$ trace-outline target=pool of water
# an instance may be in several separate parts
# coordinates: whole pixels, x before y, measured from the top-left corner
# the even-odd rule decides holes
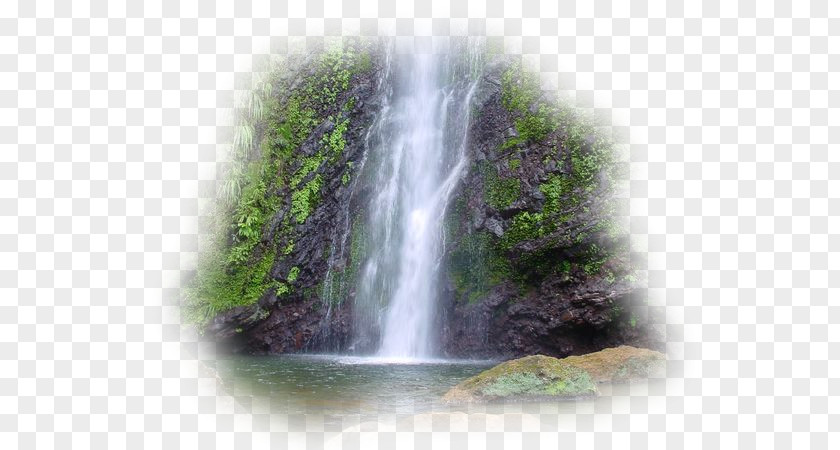
[[[373,413],[415,413],[446,407],[439,400],[452,386],[495,365],[498,361],[452,360],[409,360],[327,355],[279,355],[259,357],[252,356],[228,358],[217,362],[217,371],[225,386],[236,396],[253,396],[270,402],[273,411],[285,413],[328,413],[332,414]]]

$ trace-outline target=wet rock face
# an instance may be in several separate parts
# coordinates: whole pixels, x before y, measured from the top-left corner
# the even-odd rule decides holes
[[[608,347],[626,344],[649,348],[663,349],[664,344],[652,334],[649,323],[658,321],[647,307],[643,306],[639,296],[644,292],[626,291],[585,291],[583,286],[569,286],[551,293],[531,293],[523,296],[516,288],[508,284],[496,288],[487,296],[473,303],[453,305],[444,332],[444,351],[448,356],[462,358],[515,358],[523,355],[540,354],[562,357],[592,352]]]
[[[597,223],[611,219],[609,180],[594,180],[585,189],[590,189],[582,201],[565,202],[573,196],[580,157],[596,140],[595,134],[584,135],[574,146],[563,127],[550,132],[542,140],[520,141],[516,113],[505,106],[505,75],[511,65],[502,63],[488,66],[471,131],[472,164],[450,210],[448,274],[451,288],[442,293],[450,307],[442,339],[445,354],[454,357],[517,357],[536,353],[561,357],[628,343],[645,347],[662,348],[662,341],[651,334],[651,323],[662,323],[656,312],[645,306],[645,290],[635,277],[633,256],[624,248],[626,236],[599,229]],[[541,217],[538,228],[524,229],[518,225],[533,217]],[[568,207],[574,213],[551,215],[554,210]]]
[[[562,357],[587,353],[624,344],[661,349],[663,339],[651,333],[651,325],[662,321],[657,312],[645,306],[646,291],[636,277],[635,260],[627,245],[627,234],[611,228],[613,192],[608,171],[586,172],[587,164],[612,164],[594,151],[601,141],[591,128],[562,125],[546,128],[540,102],[511,81],[511,61],[499,60],[487,64],[476,93],[468,137],[470,162],[447,210],[445,250],[438,315],[441,333],[437,338],[444,356],[464,358],[511,358],[538,354]],[[330,260],[335,235],[348,228],[353,217],[361,213],[378,187],[363,183],[346,183],[345,167],[358,167],[364,155],[365,136],[381,108],[386,87],[377,82],[378,59],[374,58],[373,69],[338,94],[338,105],[353,97],[342,157],[333,164],[322,165],[303,182],[319,175],[323,180],[319,203],[303,223],[294,223],[295,242],[293,253],[279,257],[271,272],[274,279],[283,281],[294,267],[299,270],[294,291],[282,297],[270,290],[254,305],[237,307],[219,314],[207,328],[208,334],[226,344],[232,352],[253,354],[299,352],[350,351],[353,347],[353,282],[346,291],[341,302],[330,305],[321,298],[329,267],[343,269],[351,265],[349,250],[337,260]],[[335,121],[324,117],[297,151],[303,158],[316,153],[321,142],[336,126]],[[279,226],[291,208],[285,202],[268,226]]]
[[[295,353],[315,349],[327,350],[329,346],[324,341],[324,328],[329,327],[330,344],[339,347],[343,346],[343,340],[349,333],[351,321],[346,307],[339,307],[330,312],[329,317],[319,298],[285,303],[281,305],[275,304],[258,304],[236,308],[221,314],[208,326],[207,331],[222,343],[222,349],[232,353],[251,354],[266,354]]]
[[[295,150],[290,166],[293,172],[308,158],[312,159],[328,151],[329,139],[338,126],[336,117],[346,118],[346,129],[341,133],[342,149],[334,159],[327,157],[300,181],[298,189],[317,177],[321,180],[318,199],[303,221],[294,219],[293,199],[289,192],[281,191],[274,193],[281,199],[279,208],[263,230],[262,242],[270,242],[283,233],[292,237],[285,241],[279,238],[280,245],[270,249],[277,255],[269,273],[272,279],[290,286],[288,293],[269,288],[253,305],[239,306],[219,314],[205,328],[206,334],[232,353],[257,354],[291,353],[311,351],[341,351],[347,348],[352,329],[352,287],[345,286],[344,301],[337,302],[324,298],[324,283],[329,269],[344,270],[350,265],[348,249],[338,255],[333,253],[342,233],[367,202],[372,190],[364,185],[355,190],[352,180],[358,175],[354,170],[364,155],[366,134],[381,107],[384,92],[377,82],[383,63],[373,52],[368,69],[352,76],[347,88],[335,93],[331,106],[317,117],[310,133]],[[317,57],[301,66],[303,76],[295,79],[288,91],[294,91],[301,80],[316,75]],[[294,282],[289,281],[289,274],[295,272]],[[287,241],[291,250],[286,250]]]

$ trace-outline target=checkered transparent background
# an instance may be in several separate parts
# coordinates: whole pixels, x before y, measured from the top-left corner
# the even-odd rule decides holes
[[[840,3],[829,1],[613,1],[546,2],[372,1],[207,2],[203,1],[43,2],[9,0],[0,5],[0,440],[4,448],[249,448],[555,448],[559,446],[657,448],[840,448],[840,366],[838,287],[840,283],[840,110]],[[566,88],[581,105],[595,106],[631,144],[634,177],[629,186],[632,229],[648,252],[650,286],[666,313],[670,379],[666,384],[635,395],[623,393],[549,412],[528,407],[473,414],[328,418],[277,415],[261,401],[227,392],[201,360],[212,356],[212,349],[181,329],[176,304],[181,277],[195,265],[199,213],[212,197],[218,161],[225,154],[236,91],[247,88],[247,73],[268,54],[336,35],[401,36],[486,35],[541,67],[547,86]]]

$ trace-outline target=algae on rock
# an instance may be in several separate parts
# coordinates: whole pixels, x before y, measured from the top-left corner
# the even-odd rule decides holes
[[[583,355],[566,357],[562,360],[589,373],[595,382],[625,382],[660,377],[664,376],[665,355],[660,352],[648,349],[623,345],[618,347],[604,349],[600,351]]]
[[[541,355],[531,355],[523,358],[507,361],[464,381],[453,388],[443,397],[446,403],[464,403],[509,400],[570,399],[595,396],[597,389],[590,375],[584,370],[552,357]]]
[[[452,404],[508,400],[521,401],[555,399],[561,400],[595,396],[598,392],[595,383],[641,381],[646,379],[661,377],[664,369],[665,355],[658,351],[628,346],[620,346],[578,356],[572,356],[560,359],[542,355],[534,355],[507,361],[466,380],[449,390],[443,398],[444,402]]]

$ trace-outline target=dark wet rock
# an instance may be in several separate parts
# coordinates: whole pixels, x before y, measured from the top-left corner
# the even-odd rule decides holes
[[[493,217],[487,219],[484,223],[484,227],[494,235],[498,237],[502,236],[504,232],[501,221]]]

